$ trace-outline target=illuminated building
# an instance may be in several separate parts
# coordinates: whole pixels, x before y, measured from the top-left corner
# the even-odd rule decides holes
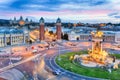
[[[20,16],[20,18],[19,22],[18,22],[20,26],[21,26],[25,25],[25,21],[24,21],[22,16]]]

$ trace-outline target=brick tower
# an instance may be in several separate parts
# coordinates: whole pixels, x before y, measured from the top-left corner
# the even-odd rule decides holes
[[[39,37],[41,42],[44,41],[44,31],[45,33],[44,28],[44,20],[42,16],[40,20],[39,19],[40,25],[39,31],[40,33]]]
[[[57,31],[56,29],[57,39],[59,41],[61,41],[61,19],[59,17],[56,22],[56,27]]]

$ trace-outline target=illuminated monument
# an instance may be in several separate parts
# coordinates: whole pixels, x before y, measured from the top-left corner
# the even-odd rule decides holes
[[[88,57],[86,57],[88,60],[97,62],[98,63],[105,64],[105,62],[108,56],[108,53],[102,49],[103,33],[104,32],[99,31],[95,32],[97,33],[91,32],[92,38],[92,50],[89,50],[89,54]]]
[[[54,37],[55,39],[55,36],[49,34],[48,30],[46,28],[46,32],[45,33],[44,24],[44,20],[42,16],[40,20],[39,22],[40,22],[39,35],[39,39],[41,42],[45,41],[45,36]],[[59,17],[56,22],[56,30],[57,28],[56,32],[58,42],[60,39],[61,41],[61,19]]]
[[[60,41],[61,41],[61,19],[59,17],[56,22],[56,27],[57,31],[56,29],[57,33],[56,31],[57,35],[57,40]]]
[[[109,54],[104,50],[103,50],[102,46],[103,36],[103,32],[102,32],[98,30],[95,32],[91,32],[92,38],[92,49],[90,49],[88,50],[88,54],[83,54],[79,56],[76,55],[81,65],[83,65],[89,67],[95,67],[99,65],[100,66],[113,65],[114,68],[118,68],[119,60],[117,59],[114,58],[116,57],[109,55],[111,54]],[[76,59],[76,57],[73,58]]]
[[[96,31],[98,32],[93,33],[95,32],[91,32],[92,38],[92,49],[89,49],[88,51],[88,55],[84,55],[82,58],[83,62],[86,62],[86,60],[89,64],[89,61],[92,62],[99,64],[104,65],[107,63],[112,63],[113,62],[113,58],[111,58],[105,50],[103,50],[102,46],[103,36],[103,32],[102,32],[98,30]]]
[[[24,21],[22,16],[20,16],[19,23],[20,26],[24,26],[25,25],[25,21]],[[14,20],[15,22],[15,17]]]
[[[41,42],[44,41],[44,32],[45,34],[44,27],[44,20],[42,16],[39,22],[40,22],[40,26],[39,33],[40,31],[39,37]]]

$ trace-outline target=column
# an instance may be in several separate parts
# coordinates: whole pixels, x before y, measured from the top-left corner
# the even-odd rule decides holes
[[[60,41],[61,39],[61,32],[62,34],[61,27],[61,19],[59,17],[56,22],[56,26],[57,30],[56,29],[57,33],[56,31],[57,35],[57,40]]]
[[[41,42],[44,41],[44,37],[45,39],[44,34],[45,30],[44,29],[44,21],[43,17],[41,17],[40,21],[40,25],[39,29],[40,27],[39,31],[40,33],[39,37]]]

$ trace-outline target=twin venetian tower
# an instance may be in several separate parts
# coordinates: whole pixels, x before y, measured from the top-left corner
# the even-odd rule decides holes
[[[42,16],[40,20],[39,23],[40,21],[40,25],[39,32],[40,30],[39,38],[41,42],[45,40],[45,34],[44,36],[45,30],[44,28],[45,22],[43,18]],[[61,19],[59,17],[56,22],[56,30],[57,40],[60,41],[61,39],[61,32],[62,34],[61,25]]]

